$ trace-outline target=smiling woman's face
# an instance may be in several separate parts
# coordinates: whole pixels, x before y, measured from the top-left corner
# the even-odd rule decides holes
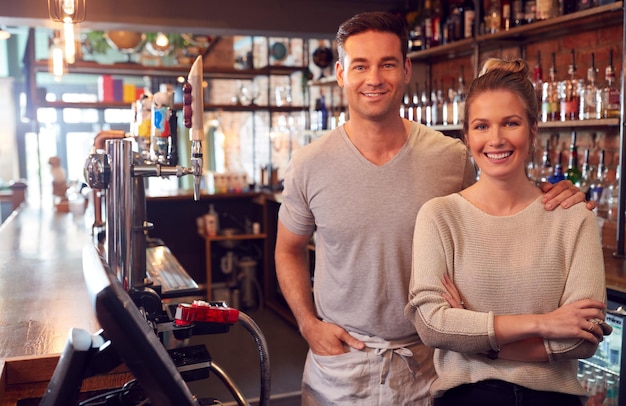
[[[481,177],[486,176],[497,178],[507,179],[521,174],[525,175],[526,166],[534,136],[533,131],[528,122],[526,108],[520,97],[508,90],[489,90],[479,95],[473,99],[468,110],[468,131],[466,135],[467,142],[473,157],[481,172]]]

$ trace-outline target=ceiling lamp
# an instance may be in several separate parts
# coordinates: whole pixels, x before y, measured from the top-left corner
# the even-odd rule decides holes
[[[49,17],[54,21],[66,23],[78,23],[84,21],[85,17],[85,0],[48,0],[48,5]]]

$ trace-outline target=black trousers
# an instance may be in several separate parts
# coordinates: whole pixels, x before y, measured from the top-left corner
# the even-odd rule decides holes
[[[447,391],[440,397],[434,399],[434,406],[557,406],[581,406],[582,402],[580,396],[555,392],[539,391],[530,389],[522,386],[499,380],[486,380],[475,383],[461,385]]]

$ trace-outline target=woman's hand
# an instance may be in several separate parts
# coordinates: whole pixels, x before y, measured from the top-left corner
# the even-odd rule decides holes
[[[556,339],[580,338],[597,344],[603,340],[604,331],[601,325],[605,318],[604,311],[606,307],[604,303],[593,299],[583,299],[572,303],[564,305],[553,311],[547,314],[539,315],[538,322],[539,335],[542,337]]]
[[[447,292],[442,293],[443,298],[447,301],[449,305],[453,308],[465,309],[465,304],[460,295],[456,287],[447,274],[444,274],[444,278],[442,282]]]

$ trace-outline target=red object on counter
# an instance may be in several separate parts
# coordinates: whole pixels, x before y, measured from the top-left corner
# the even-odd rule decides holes
[[[183,303],[178,305],[176,312],[175,319],[176,325],[182,326],[197,323],[210,323],[233,324],[237,322],[239,318],[239,310],[231,308],[221,303],[213,303],[202,301],[195,301],[191,304]]]

